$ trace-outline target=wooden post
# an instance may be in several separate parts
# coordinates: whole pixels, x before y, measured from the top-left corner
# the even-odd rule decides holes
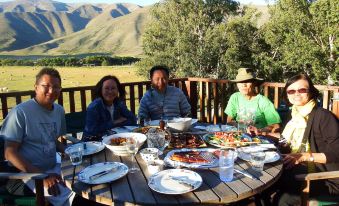
[[[35,179],[36,196],[36,202],[37,206],[44,206],[45,204],[44,190],[43,185],[43,179]]]
[[[191,106],[191,110],[192,118],[197,118],[197,108],[198,98],[197,87],[197,83],[194,81],[185,81],[185,85],[186,85],[187,92],[190,102]]]

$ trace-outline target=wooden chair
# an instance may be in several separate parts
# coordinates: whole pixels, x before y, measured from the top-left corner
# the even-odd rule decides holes
[[[329,172],[321,172],[317,173],[301,174],[295,176],[297,181],[304,181],[305,187],[303,191],[301,196],[302,200],[301,205],[304,206],[311,205],[309,206],[316,205],[338,205],[339,203],[339,196],[333,197],[325,196],[309,197],[310,187],[310,181],[315,180],[339,178],[339,171],[333,171]]]
[[[5,204],[14,205],[35,206],[35,205],[40,206],[45,206],[45,201],[43,185],[43,179],[47,177],[47,175],[46,174],[36,173],[10,173],[0,172],[0,179],[33,179],[35,182],[36,191],[36,195],[34,196],[21,196],[13,195],[6,193],[0,193],[0,203],[1,205]]]
[[[66,124],[66,129],[67,133],[71,133],[74,138],[77,138],[77,133],[82,132],[84,130],[86,122],[86,111],[81,111],[83,112],[74,112],[65,114]]]

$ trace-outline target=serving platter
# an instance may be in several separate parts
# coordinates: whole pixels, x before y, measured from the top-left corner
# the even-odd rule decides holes
[[[205,148],[196,148],[194,149],[184,148],[182,149],[176,149],[169,151],[164,159],[165,164],[172,167],[176,168],[177,167],[198,168],[207,168],[218,167],[218,162],[219,158],[218,158],[220,151],[219,149]]]
[[[203,139],[204,141],[211,145],[222,148],[234,147],[245,146],[253,144],[268,144],[272,143],[270,140],[262,136],[257,136],[253,137],[250,135],[246,133],[242,133],[238,131],[229,131],[225,132],[215,132],[203,135]]]

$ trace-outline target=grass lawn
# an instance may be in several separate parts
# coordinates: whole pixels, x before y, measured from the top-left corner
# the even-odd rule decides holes
[[[103,76],[108,75],[116,75],[121,82],[129,82],[142,81],[146,80],[145,78],[137,75],[136,72],[137,68],[133,66],[127,66],[87,67],[54,67],[59,71],[62,78],[62,87],[65,88],[69,87],[86,86],[91,86],[96,84]],[[33,90],[34,88],[35,76],[42,67],[15,66],[5,66],[0,68],[0,89],[6,87],[10,91],[18,91]]]

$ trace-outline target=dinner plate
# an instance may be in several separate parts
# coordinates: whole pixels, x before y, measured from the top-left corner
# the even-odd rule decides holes
[[[279,160],[281,157],[279,153],[274,151],[265,151],[265,163],[271,163]],[[238,153],[239,158],[244,160],[246,161],[250,161],[251,159],[251,152],[257,152],[253,150],[250,152],[245,152],[239,149],[243,149],[241,148],[238,149]],[[264,151],[262,150],[256,150],[259,151]]]
[[[200,187],[202,183],[202,179],[200,175],[194,171],[182,169],[171,169],[167,170],[164,170],[154,174],[149,178],[148,186],[153,190],[159,193],[173,195],[182,194],[193,191]]]
[[[65,149],[65,153],[67,153],[67,151],[74,147],[78,147],[81,143],[83,150],[83,155],[85,156],[94,154],[101,151],[105,148],[105,145],[100,142],[94,141],[89,141],[87,142],[83,142],[75,144],[74,144],[70,146]],[[83,145],[86,144],[86,147]]]
[[[128,168],[125,164],[118,162],[102,162],[104,163],[99,163],[92,165],[89,166],[82,170],[78,175],[78,180],[85,183],[90,184],[100,184],[110,182],[121,178],[125,176],[128,172]],[[106,174],[94,179],[91,179],[92,176],[98,174],[101,172],[110,171],[108,170],[112,170]]]
[[[218,149],[206,148],[198,148],[194,149],[185,148],[181,149],[171,150],[171,151],[167,153],[166,157],[164,159],[166,165],[173,167],[178,167],[197,168],[207,168],[218,167],[219,162],[219,158],[215,155],[211,156],[213,157],[211,162],[209,163],[189,163],[171,160],[170,157],[176,152],[182,152],[195,151],[206,152],[212,154],[213,154],[213,152],[219,151]]]

